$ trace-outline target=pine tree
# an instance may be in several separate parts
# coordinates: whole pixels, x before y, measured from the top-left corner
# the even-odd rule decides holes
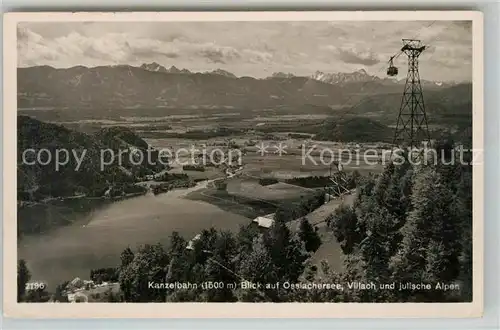
[[[240,280],[236,275],[236,266],[235,262],[236,246],[236,241],[231,233],[232,232],[222,231],[218,236],[214,246],[213,252],[211,253],[205,268],[206,280],[210,282],[222,284],[223,287],[215,287],[210,290],[205,290],[204,294],[207,301],[222,302],[230,302],[236,300],[231,288],[227,285],[239,282]]]
[[[391,243],[394,236],[393,228],[395,220],[384,208],[376,208],[369,216],[366,221],[367,225],[367,236],[360,244],[360,254],[364,262],[365,267],[366,279],[369,281],[373,281],[379,283],[383,283],[387,282],[389,278],[388,263],[391,256]]]
[[[382,172],[378,178],[375,186],[373,190],[373,194],[377,203],[382,206],[386,197],[387,190],[391,181],[392,175],[393,177],[395,167],[393,163],[391,162],[385,167],[383,172]]]
[[[259,235],[259,231],[257,227],[253,226],[240,226],[239,232],[238,232],[237,236],[238,256],[242,256],[252,251],[252,246],[254,241]]]
[[[459,182],[457,186],[457,190],[454,207],[457,212],[457,216],[460,221],[461,237],[460,241],[462,242],[461,251],[459,259],[460,263],[460,272],[459,279],[461,282],[462,293],[461,291],[463,301],[472,301],[472,271],[473,267],[472,260],[472,182],[472,174],[470,170],[470,166],[464,166],[462,169],[462,174]]]
[[[299,229],[299,237],[305,245],[305,250],[308,252],[316,252],[319,247],[320,247],[321,243],[321,239],[318,234],[313,227],[306,218],[302,218],[300,222]]]
[[[186,249],[187,245],[187,244],[186,240],[182,237],[181,237],[177,231],[173,231],[170,237],[170,244],[169,253],[172,255],[179,255],[184,253]]]
[[[379,206],[386,208],[392,219],[393,226],[388,228],[390,237],[390,251],[391,255],[394,254],[402,238],[401,234],[399,231],[405,224],[407,216],[411,209],[411,198],[412,178],[413,170],[406,159],[401,165],[395,166],[394,172],[389,183],[383,204]]]
[[[190,282],[192,274],[191,268],[193,267],[192,261],[193,261],[189,254],[190,251],[187,248],[187,243],[185,239],[178,234],[178,232],[173,232],[170,238],[170,243],[168,253],[171,259],[167,267],[166,282],[173,282],[177,281],[182,282]]]
[[[123,290],[126,301],[141,302],[165,302],[165,290],[152,290],[148,288],[148,282],[162,283],[165,279],[169,263],[169,258],[160,243],[155,245],[147,245],[143,246],[136,252],[132,261],[125,267],[120,270],[120,284],[124,284],[126,290]]]
[[[450,282],[456,279],[458,272],[458,257],[460,253],[459,226],[456,211],[453,206],[453,195],[449,188],[435,170],[428,166],[420,168],[414,178],[412,201],[412,209],[402,230],[403,238],[397,254],[392,258],[391,267],[395,278],[401,281],[411,281],[415,283],[429,281],[437,281]],[[426,292],[419,292],[419,297],[425,296]]]
[[[131,301],[132,297],[132,288],[130,272],[128,271],[128,267],[134,259],[134,253],[128,246],[121,254],[120,258],[121,260],[121,264],[119,268],[119,278],[120,288],[123,293],[124,299],[126,301]]]
[[[297,281],[304,269],[304,262],[307,258],[307,256],[302,249],[301,243],[293,237],[290,231],[284,222],[276,220],[268,231],[264,234],[264,242],[270,254],[275,270],[277,276],[276,281],[289,281],[293,282]]]
[[[25,297],[26,289],[26,285],[29,281],[31,279],[31,275],[29,270],[27,267],[26,261],[24,259],[20,259],[18,262],[17,273],[17,298],[18,302],[22,301]]]
[[[125,267],[129,265],[133,260],[134,258],[134,254],[130,247],[127,247],[121,254],[120,258],[121,262],[121,267]]]
[[[334,213],[327,218],[327,223],[332,230],[337,240],[340,244],[344,254],[351,254],[356,245],[360,242],[362,237],[360,230],[365,231],[359,227],[358,219],[356,214],[351,206],[342,205],[336,209]]]
[[[273,264],[269,251],[264,241],[263,235],[256,237],[252,246],[252,251],[243,258],[241,260],[239,271],[242,281],[248,281],[252,283],[273,283],[277,281],[276,269]],[[250,302],[269,301],[273,301],[263,290],[243,289],[238,290],[238,300]]]
[[[341,282],[346,284],[343,294],[343,302],[361,302],[366,300],[366,291],[361,290],[354,288],[350,288],[346,285],[349,283],[359,282],[360,283],[368,283],[366,275],[366,265],[364,260],[360,253],[353,253],[345,256],[343,263],[344,263],[344,270],[341,275]]]

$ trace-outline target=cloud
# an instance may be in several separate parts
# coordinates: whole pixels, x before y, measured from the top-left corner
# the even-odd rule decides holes
[[[261,51],[245,48],[237,49],[236,47],[220,45],[215,42],[199,42],[185,37],[178,34],[174,37],[161,40],[142,36],[135,36],[122,32],[104,33],[97,37],[90,37],[74,30],[66,35],[53,38],[45,38],[33,32],[27,28],[23,27],[18,30],[19,66],[46,64],[58,66],[68,66],[91,63],[108,64],[128,64],[155,60],[159,62],[163,59],[168,60],[182,58],[193,61],[202,61],[215,64],[239,63],[264,63],[272,59],[272,53],[265,51]]]
[[[212,63],[225,63],[236,60],[241,58],[241,54],[235,48],[231,47],[225,47],[219,46],[214,43],[208,43],[199,46],[198,54]]]
[[[274,57],[274,55],[270,52],[263,51],[259,51],[248,49],[244,49],[242,53],[244,57],[248,60],[248,62],[255,64],[261,64],[270,62]]]
[[[255,64],[268,62],[273,57],[272,53],[265,51],[260,51],[244,48],[239,50],[233,47],[227,46],[220,46],[213,42],[209,43],[195,44],[190,45],[195,51],[197,55],[201,56],[210,63],[216,63],[225,64],[238,62],[249,63],[253,63]]]
[[[433,24],[419,21],[377,22],[342,21],[334,22],[303,22],[109,22],[21,23],[18,32],[18,66],[49,65],[55,67],[66,67],[80,65],[91,66],[121,64],[139,65],[153,61],[165,66],[174,66],[195,71],[205,71],[220,68],[241,76],[266,77],[269,72],[288,71],[298,75],[308,75],[317,70],[328,72],[343,72],[357,70],[364,67],[370,72],[384,72],[383,67],[390,56],[398,52],[401,47],[401,38],[417,37],[430,47],[422,56],[422,65],[434,69],[428,71],[425,79],[467,79],[471,77],[472,37],[469,22],[438,21]],[[450,68],[440,64],[447,60],[456,67]],[[400,57],[398,64],[403,65],[404,59]],[[461,69],[457,69],[459,63],[464,63]]]
[[[27,29],[21,28],[17,28],[18,43],[17,47],[18,55],[18,64],[37,65],[46,62],[51,62],[56,61],[59,57],[59,53],[58,49],[51,47],[43,42],[43,37]]]
[[[372,51],[359,51],[354,48],[346,47],[327,46],[326,48],[334,53],[338,59],[346,63],[351,64],[359,64],[367,66],[372,66],[376,64],[380,63],[380,59],[378,55]]]

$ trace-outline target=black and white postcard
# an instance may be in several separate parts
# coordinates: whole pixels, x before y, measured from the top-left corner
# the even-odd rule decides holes
[[[483,131],[483,21],[479,12],[252,12],[102,13],[10,13],[4,17],[4,308],[8,316],[41,317],[272,317],[480,316],[483,304]]]

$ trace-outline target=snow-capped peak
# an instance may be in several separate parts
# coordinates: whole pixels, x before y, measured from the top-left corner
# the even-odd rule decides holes
[[[210,72],[206,72],[209,74],[213,74],[220,75],[232,78],[237,78],[234,74],[225,70],[219,69],[217,69]]]
[[[368,81],[372,81],[380,79],[380,78],[368,74],[365,69],[361,69],[350,73],[345,73],[341,72],[335,73],[325,73],[321,71],[317,71],[310,77],[313,79],[332,84],[337,83],[359,82]]]
[[[172,66],[168,69],[167,69],[163,66],[155,62],[153,62],[149,64],[145,63],[140,66],[142,69],[154,72],[171,73],[176,73],[174,74],[182,73],[186,74],[191,73],[189,70],[185,69],[179,70],[176,66]]]
[[[154,72],[165,72],[167,71],[166,68],[159,64],[155,62],[153,62],[149,64],[145,63],[140,66],[142,69]]]

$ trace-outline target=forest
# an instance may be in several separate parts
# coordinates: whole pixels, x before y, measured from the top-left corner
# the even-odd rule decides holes
[[[399,164],[388,164],[382,174],[358,178],[357,196],[353,205],[343,205],[327,218],[327,225],[341,245],[344,260],[342,269],[331,269],[325,261],[319,267],[310,263],[310,258],[322,243],[315,229],[304,216],[296,232],[286,224],[297,218],[297,212],[286,212],[291,209],[283,206],[270,229],[265,231],[252,226],[243,226],[237,234],[212,228],[203,231],[199,240],[195,241],[192,249],[186,249],[188,241],[175,232],[171,235],[169,245],[144,245],[134,251],[128,247],[121,253],[120,264],[115,267],[121,292],[107,295],[108,301],[140,302],[340,302],[466,302],[472,300],[472,166],[450,162],[432,162],[416,165],[406,161]],[[294,288],[244,289],[239,286],[225,286],[215,289],[198,288],[152,289],[147,285],[151,283],[200,283],[207,282],[230,283],[344,283],[344,290],[303,289],[299,286]],[[433,289],[380,290],[362,290],[347,283],[387,284],[398,283],[431,284]],[[25,263],[21,259],[18,271],[18,292],[20,301],[33,301],[44,294],[27,294],[23,289],[30,276]],[[453,153],[452,142],[436,145],[437,153],[450,159]],[[445,291],[435,286],[439,283],[453,285],[460,289]],[[92,275],[100,273],[97,269]]]

